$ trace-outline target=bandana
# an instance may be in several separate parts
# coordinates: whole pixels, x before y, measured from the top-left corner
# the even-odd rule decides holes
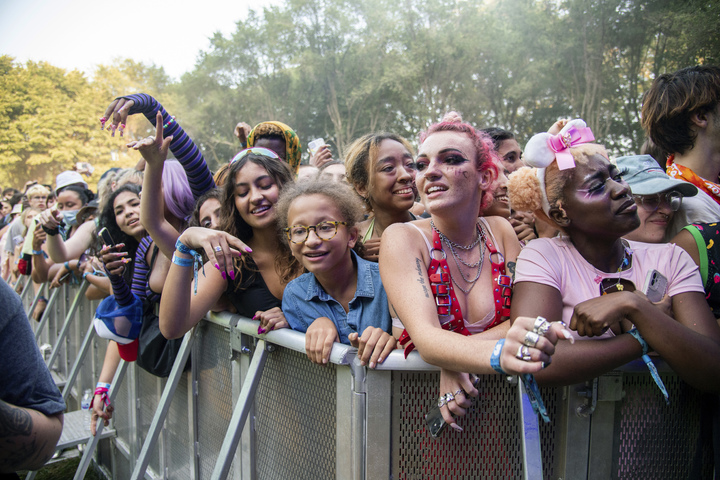
[[[719,204],[720,204],[720,185],[701,178],[690,169],[682,165],[674,163],[674,155],[670,155],[667,160],[667,173],[670,177],[686,181],[694,185],[699,189],[705,192]]]
[[[290,166],[294,173],[297,173],[298,167],[300,163],[302,151],[301,150],[302,146],[296,133],[290,127],[283,123],[275,121],[263,122],[255,126],[248,137],[247,144],[248,147],[253,147],[255,142],[256,138],[272,134],[284,136],[286,147],[285,160]]]

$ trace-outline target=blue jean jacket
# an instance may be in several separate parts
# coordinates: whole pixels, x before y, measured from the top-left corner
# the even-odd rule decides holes
[[[352,250],[353,260],[358,266],[357,288],[354,297],[349,303],[349,310],[347,314],[342,305],[327,293],[317,281],[313,273],[306,273],[293,280],[287,285],[283,295],[282,308],[285,317],[292,329],[303,332],[318,318],[323,317],[330,318],[336,326],[341,343],[349,344],[348,335],[354,331],[361,335],[368,326],[379,327],[390,334],[391,320],[388,308],[388,300],[381,281],[378,264],[360,258]]]

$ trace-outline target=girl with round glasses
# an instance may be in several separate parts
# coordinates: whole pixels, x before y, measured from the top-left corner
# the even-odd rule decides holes
[[[391,324],[386,295],[382,285],[377,264],[363,259],[354,250],[362,250],[356,223],[362,216],[362,205],[353,191],[344,184],[328,183],[318,179],[298,184],[282,193],[277,206],[280,225],[294,257],[308,272],[291,281],[287,286],[283,298],[283,310],[290,326],[295,330],[306,332],[306,351],[311,361],[320,364],[327,364],[334,341],[358,346],[358,355],[363,365],[368,364],[372,369],[395,348],[395,339],[390,333]]]
[[[623,237],[627,239],[649,243],[659,243],[668,241],[676,214],[682,209],[683,198],[696,195],[698,189],[688,182],[679,181],[668,176],[661,168],[653,158],[647,155],[637,155],[633,156],[618,157],[614,162],[623,173],[623,178],[630,187],[637,207],[637,213],[640,220],[640,227]],[[678,216],[682,220],[683,216],[681,211]]]

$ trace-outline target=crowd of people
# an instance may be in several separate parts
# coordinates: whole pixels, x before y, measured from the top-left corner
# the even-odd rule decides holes
[[[98,334],[110,341],[94,395],[92,430],[113,416],[106,394],[121,358],[160,376],[168,376],[182,337],[210,311],[229,311],[257,321],[259,335],[285,327],[305,333],[307,358],[320,365],[328,363],[334,342],[354,345],[361,363],[372,369],[396,349],[417,350],[425,361],[441,368],[437,402],[445,423],[457,431],[477,392],[474,374],[508,374],[545,385],[568,385],[591,379],[640,357],[646,362],[665,401],[672,401],[647,354],[655,352],[687,383],[708,393],[706,417],[718,428],[720,379],[720,245],[720,100],[720,67],[696,66],[658,77],[644,98],[642,116],[649,151],[613,159],[583,120],[560,120],[521,147],[511,131],[469,125],[454,111],[420,133],[417,153],[409,141],[393,133],[373,132],[355,140],[338,161],[326,144],[312,150],[305,162],[298,134],[282,122],[240,123],[234,131],[243,148],[215,173],[211,172],[200,149],[156,99],[142,93],[114,99],[100,119],[100,127],[122,138],[128,116],[142,114],[155,126],[155,135],[126,145],[143,157],[137,168],[107,170],[93,193],[79,171],[62,171],[54,186],[27,182],[24,191],[4,189],[0,227],[3,278],[11,286],[24,274],[36,284],[88,281],[87,298],[102,300],[94,321]],[[45,305],[41,301],[31,316],[39,321]],[[9,383],[0,372],[0,399]],[[35,409],[50,417],[60,413],[56,410]]]

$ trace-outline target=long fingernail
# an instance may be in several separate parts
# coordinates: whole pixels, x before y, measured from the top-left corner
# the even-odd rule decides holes
[[[459,432],[462,432],[463,430],[460,426],[455,423],[451,423],[453,424],[450,424],[450,427]]]
[[[256,313],[252,318],[252,320],[256,320],[258,315]]]
[[[232,269],[229,273],[230,278],[234,281],[235,279],[234,269],[233,271]]]
[[[251,248],[250,247],[246,247],[245,251],[248,253],[252,253],[253,252]]]
[[[571,333],[567,330],[563,329],[562,332],[563,336],[568,340],[569,340],[571,344],[575,344],[575,340]]]
[[[221,272],[221,274],[224,280],[227,280],[227,276],[225,272]]]
[[[258,333],[261,334],[265,334],[266,332],[264,328],[260,327],[258,329]]]
[[[219,264],[216,263],[215,266],[215,268],[219,270],[220,272],[220,268]]]
[[[545,362],[542,362],[541,365],[541,369],[544,369],[546,365]]]

